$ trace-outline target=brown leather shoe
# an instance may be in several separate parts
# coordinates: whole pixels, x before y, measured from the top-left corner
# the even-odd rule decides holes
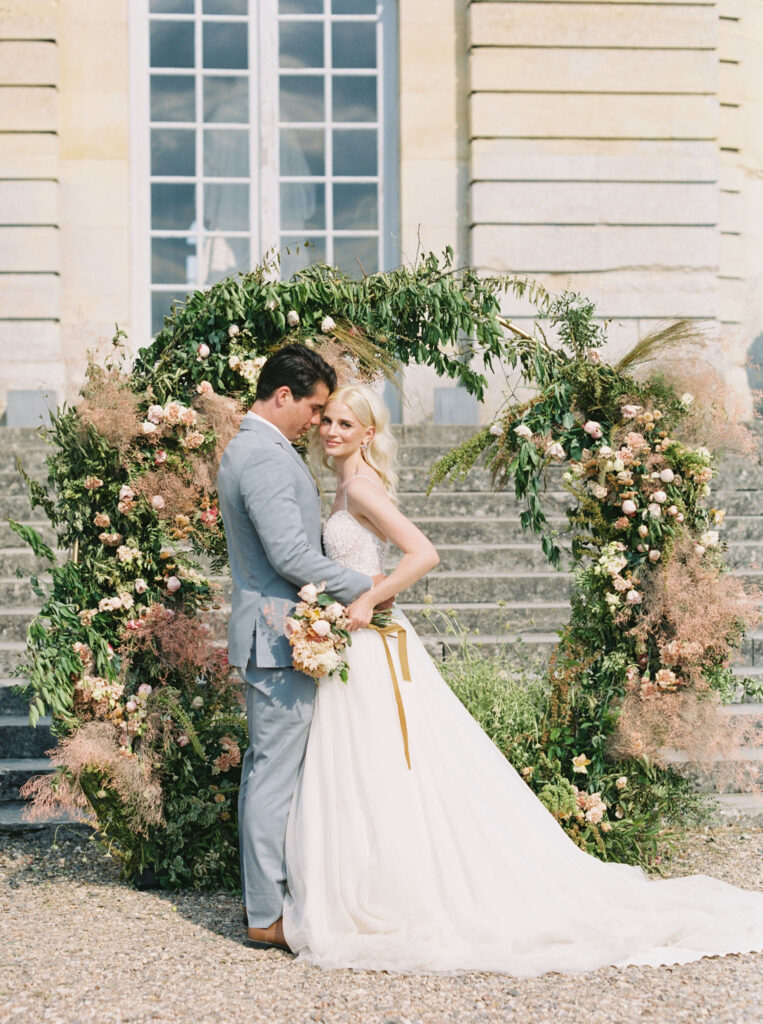
[[[283,929],[282,918],[280,918],[266,928],[247,927],[247,940],[246,941],[249,946],[260,949],[277,948],[290,952],[291,951],[285,940]]]

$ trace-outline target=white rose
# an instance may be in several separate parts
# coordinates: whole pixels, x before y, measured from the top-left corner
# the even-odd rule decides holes
[[[692,404],[694,400],[694,396],[688,392],[684,392],[681,396],[680,403],[684,408],[688,408]]]
[[[635,514],[637,507],[634,501],[630,499],[627,499],[622,503],[621,508],[624,514],[630,516]]]
[[[174,593],[181,588],[182,585],[180,580],[178,577],[173,575],[168,578],[166,582],[166,588],[170,593]]]
[[[678,507],[675,505],[670,505],[667,511],[669,515],[674,517],[678,515]]]
[[[661,490],[656,490],[652,495],[653,500],[659,504],[663,504],[667,499],[667,495],[665,491]]]
[[[331,631],[331,626],[329,622],[323,619],[321,619],[312,624],[312,629],[319,637],[327,637]]]
[[[197,350],[198,356],[202,359],[206,359],[210,354],[210,349],[208,345],[204,343],[198,344]]]
[[[323,612],[325,618],[332,622],[337,621],[344,614],[345,610],[344,606],[340,603],[336,601],[326,607]]]
[[[532,430],[524,424],[521,424],[513,429],[517,436],[523,439],[527,439],[532,438],[533,434]]]
[[[679,512],[676,517],[676,521],[679,523],[683,523],[685,518],[684,514]]]
[[[705,531],[700,538],[700,543],[706,547],[713,547],[718,545],[719,541],[719,533],[716,531]]]
[[[496,436],[501,436],[503,432],[503,427],[501,423],[497,421],[490,426],[489,431],[491,435]]]
[[[137,594],[142,594],[148,590],[148,586],[145,580],[141,578],[137,578],[134,583],[134,588]]]
[[[300,320],[299,314],[294,310],[289,310],[286,317],[287,324],[291,327],[295,327],[299,324]]]
[[[229,357],[228,364],[230,369],[235,370],[239,368],[241,364],[241,359],[237,355],[233,355]]]
[[[633,589],[628,592],[626,598],[626,602],[633,605],[642,603],[642,596],[637,590]]]
[[[609,446],[605,444],[600,447],[598,451],[598,456],[606,458],[614,454],[613,449]]]
[[[660,471],[659,476],[660,480],[664,483],[671,483],[674,479],[674,473],[672,469],[667,467]]]
[[[600,484],[596,483],[592,483],[590,488],[593,495],[599,500],[604,500],[607,496],[608,492],[606,487]]]
[[[316,602],[319,591],[315,584],[309,583],[303,586],[298,592],[299,598],[309,604],[313,604]]]
[[[653,518],[660,518],[662,510],[660,505],[656,503],[649,503],[647,510],[648,514]]]
[[[322,319],[320,328],[322,333],[327,334],[334,330],[336,327],[336,322],[329,316],[327,316]]]
[[[622,415],[625,420],[630,420],[635,418],[641,410],[640,405],[627,404],[622,407]]]
[[[149,420],[145,420],[141,425],[142,434],[147,435],[151,434],[156,431],[157,425]]]
[[[154,509],[158,511],[164,509],[166,503],[163,496],[156,494],[151,499],[151,504]]]
[[[648,557],[650,562],[655,563],[660,560],[661,555],[660,551],[656,549],[653,549],[649,551]]]
[[[237,324],[231,324],[228,329],[228,336],[231,338],[235,337],[241,332]]]
[[[647,537],[649,531],[647,525],[641,524],[638,529],[639,536],[643,538]]]
[[[563,460],[565,457],[564,449],[561,444],[557,442],[553,442],[546,447],[546,455],[550,458],[556,460]]]
[[[154,404],[150,406],[147,412],[147,420],[152,423],[157,424],[161,423],[164,417],[164,411],[162,406]]]

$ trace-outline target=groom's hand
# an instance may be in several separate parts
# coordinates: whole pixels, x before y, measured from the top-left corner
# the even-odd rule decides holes
[[[388,610],[393,607],[395,599],[394,596],[380,603],[375,607],[379,610]],[[387,578],[383,572],[372,577],[373,585],[377,585]]]

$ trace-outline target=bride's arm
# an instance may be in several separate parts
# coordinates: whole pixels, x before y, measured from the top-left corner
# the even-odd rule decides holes
[[[348,494],[350,510],[355,518],[373,528],[377,534],[388,539],[404,553],[394,571],[353,602],[347,609],[351,629],[358,629],[368,625],[375,607],[393,597],[422,577],[439,563],[439,556],[433,544],[395,505],[383,489],[372,481],[356,477]]]

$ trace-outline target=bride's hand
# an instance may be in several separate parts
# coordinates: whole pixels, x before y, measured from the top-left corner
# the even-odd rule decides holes
[[[367,627],[371,621],[375,606],[372,600],[368,598],[368,594],[363,594],[347,607],[346,612],[349,630],[353,631]]]

